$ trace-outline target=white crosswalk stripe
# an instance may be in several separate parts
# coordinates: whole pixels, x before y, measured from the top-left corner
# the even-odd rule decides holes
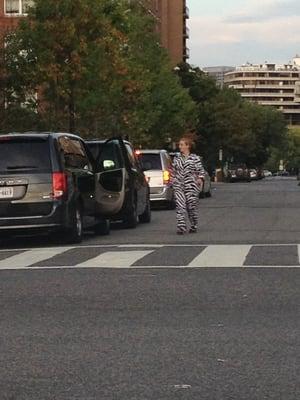
[[[200,246],[190,245],[181,246],[165,245],[116,245],[112,247],[103,245],[70,247],[46,248],[11,250],[0,250],[0,270],[35,269],[97,268],[192,268],[252,268],[259,267],[300,268],[300,245],[217,245]],[[175,266],[170,265],[170,260],[174,259],[174,254],[179,258]],[[199,246],[198,250],[189,252],[188,250]],[[157,265],[158,256],[161,260],[161,265]],[[164,247],[169,250],[161,251]],[[90,252],[86,250],[92,248]]]
[[[252,246],[249,245],[210,245],[194,259],[189,265],[189,267],[242,267],[249,252]]]
[[[20,269],[28,267],[34,264],[42,261],[47,260],[59,254],[61,254],[72,248],[69,247],[60,247],[58,248],[49,248],[37,249],[26,251],[16,255],[12,256],[0,261],[0,269]]]
[[[81,268],[103,268],[107,267],[122,268],[127,268],[131,266],[136,262],[142,258],[153,252],[153,250],[149,251],[134,251],[106,252],[94,258],[88,260],[82,263],[76,265],[76,267]]]

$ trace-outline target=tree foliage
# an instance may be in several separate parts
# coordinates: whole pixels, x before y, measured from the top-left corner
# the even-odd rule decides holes
[[[224,161],[244,162],[251,166],[262,166],[270,156],[273,147],[282,147],[287,141],[287,127],[282,113],[274,109],[247,102],[235,91],[226,87],[222,89],[217,88],[214,80],[206,75],[199,68],[194,68],[187,64],[181,64],[178,73],[184,87],[188,89],[191,96],[197,105],[199,117],[197,127],[197,133],[199,137],[199,151],[204,155],[207,162],[212,168],[218,164],[219,150],[223,150]]]
[[[118,134],[128,135],[133,140],[142,144],[151,141],[162,143],[190,126],[194,126],[196,118],[194,103],[173,72],[167,54],[161,47],[155,33],[154,21],[137,2],[119,0],[36,0],[26,19],[21,21],[17,30],[7,37],[4,57],[5,73],[4,89],[7,107],[5,113],[8,114],[19,108],[20,114],[31,115],[32,129],[42,127],[48,130],[63,130],[76,131],[91,136],[108,136]],[[7,129],[6,125],[2,124],[1,130]]]
[[[283,161],[284,168],[292,172],[299,172],[300,168],[300,128],[289,128],[287,140],[282,147],[271,147],[271,155],[266,165],[267,168],[274,172],[278,171],[279,167],[281,161]]]

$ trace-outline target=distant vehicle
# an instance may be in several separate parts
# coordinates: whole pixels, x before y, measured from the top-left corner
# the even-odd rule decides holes
[[[118,186],[118,192],[112,192],[102,200],[106,203],[115,202],[114,198],[118,198],[120,208],[111,216],[111,220],[121,220],[126,228],[135,228],[139,222],[144,223],[148,223],[151,221],[150,190],[147,178],[145,176],[140,163],[136,156],[132,145],[127,141],[123,141],[120,137],[108,140],[90,140],[86,141],[87,145],[93,156],[96,166],[104,171],[104,176],[105,182],[108,186],[113,185],[112,190],[116,183]]]
[[[175,208],[175,204],[174,193],[173,189],[170,185],[170,182],[172,170],[172,159],[166,150],[137,150],[136,154],[141,164],[143,170],[145,174],[148,179],[150,188],[150,198],[151,202],[156,203],[163,203],[170,209]]]
[[[251,180],[257,180],[259,179],[258,175],[258,171],[255,169],[250,169],[250,176]]]
[[[279,171],[273,174],[273,176],[284,177],[289,177],[290,175],[291,174],[287,171],[285,170],[283,171]]]
[[[245,164],[231,164],[226,172],[225,178],[226,177],[227,182],[243,181],[250,182],[251,180],[250,171]]]
[[[211,179],[209,174],[205,169],[205,176],[203,180],[203,184],[201,194],[200,192],[200,197],[208,197],[206,198],[212,197],[212,190]]]
[[[272,177],[272,175],[273,175],[271,171],[267,170],[263,170],[263,173],[265,177]]]
[[[258,167],[256,168],[255,168],[257,172],[257,179],[260,180],[264,179],[265,177],[264,170],[262,168]]]
[[[71,134],[49,133],[25,133],[0,136],[0,232],[8,234],[20,231],[27,233],[45,231],[50,233],[55,232],[62,232],[61,240],[71,243],[77,243],[81,241],[84,227],[93,226],[96,233],[109,234],[109,217],[112,212],[117,212],[120,206],[114,197],[109,204],[104,204],[103,200],[111,188],[106,182],[113,179],[110,172],[105,178],[100,170],[97,170],[90,154],[83,140],[79,137]]]

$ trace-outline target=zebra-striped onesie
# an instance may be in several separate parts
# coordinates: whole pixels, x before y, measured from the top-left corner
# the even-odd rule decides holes
[[[187,230],[186,215],[187,215],[192,229],[196,231],[198,223],[198,215],[197,208],[200,189],[199,178],[204,178],[205,172],[200,157],[194,154],[187,156],[181,155],[174,158],[172,183],[175,194],[177,218],[177,227],[179,231],[184,232]]]

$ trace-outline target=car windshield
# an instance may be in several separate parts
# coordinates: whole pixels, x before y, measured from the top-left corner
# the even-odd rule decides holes
[[[156,154],[152,153],[153,154],[147,153],[143,153],[139,155],[139,159],[144,170],[162,170],[162,166],[160,154]]]
[[[23,138],[18,138],[0,137],[0,172],[17,171],[25,171],[32,170],[40,172],[47,172],[51,170],[51,165],[48,141],[43,139]]]

